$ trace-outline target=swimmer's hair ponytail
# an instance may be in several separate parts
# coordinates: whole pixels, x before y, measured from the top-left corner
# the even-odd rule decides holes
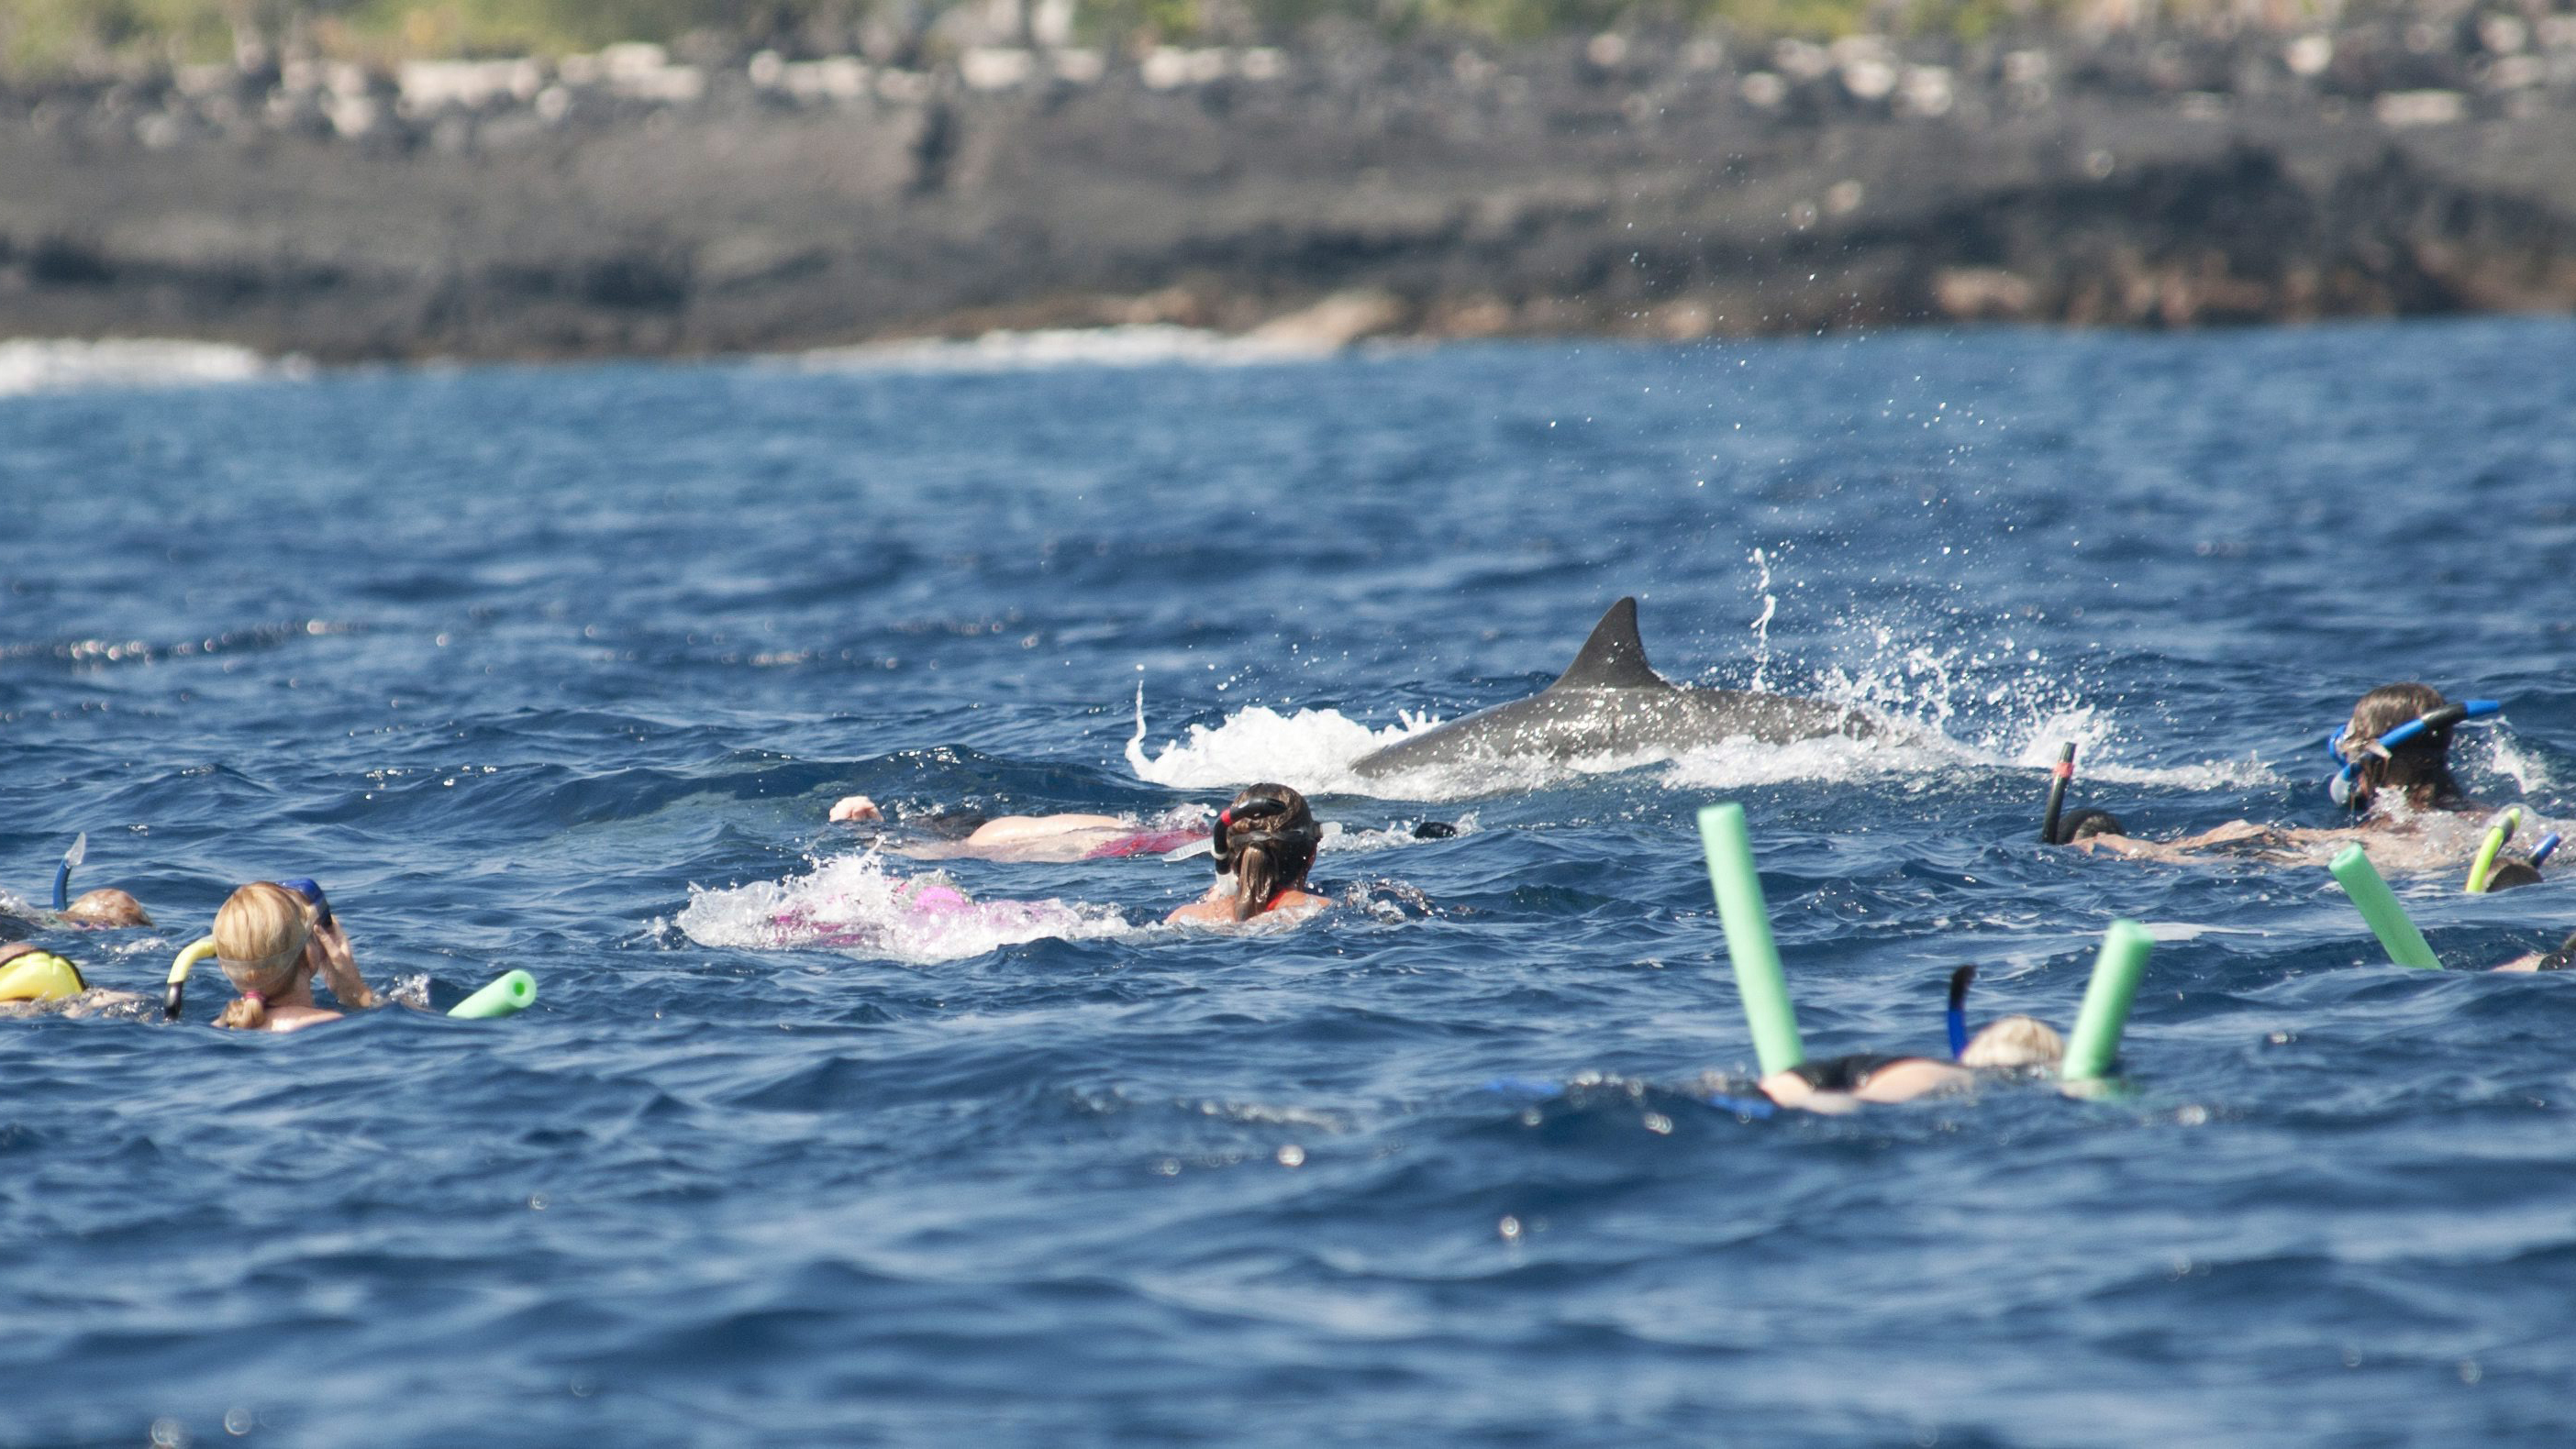
[[[264,996],[255,992],[238,997],[227,1005],[214,1024],[219,1028],[256,1031],[265,1029],[269,1022]]]
[[[1266,910],[1281,895],[1304,885],[1321,839],[1321,830],[1303,796],[1292,788],[1277,783],[1259,783],[1244,789],[1219,817],[1214,842],[1217,869],[1236,878],[1236,892],[1231,904],[1234,920],[1243,921]]]
[[[258,882],[236,889],[219,910],[212,931],[219,966],[242,995],[226,1007],[216,1024],[227,1029],[260,1030],[270,1022],[265,998],[288,988],[311,940],[311,908],[301,895],[271,882]]]

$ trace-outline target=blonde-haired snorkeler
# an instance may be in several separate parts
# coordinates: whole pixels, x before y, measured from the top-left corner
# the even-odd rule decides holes
[[[315,886],[307,894],[274,882],[256,882],[236,889],[219,910],[212,930],[218,964],[239,993],[214,1024],[231,1029],[287,1032],[337,1019],[344,1013],[314,1004],[312,978],[321,973],[344,1008],[365,1009],[381,1003],[359,975],[348,939]]]
[[[1830,1114],[1850,1112],[1865,1103],[1899,1103],[1929,1094],[1964,1090],[1977,1082],[1979,1073],[2055,1067],[2064,1055],[2064,1041],[2053,1028],[2029,1016],[2010,1015],[1990,1023],[1970,1038],[1955,1063],[1921,1057],[1856,1054],[1807,1062],[1762,1078],[1758,1089],[1777,1106]]]

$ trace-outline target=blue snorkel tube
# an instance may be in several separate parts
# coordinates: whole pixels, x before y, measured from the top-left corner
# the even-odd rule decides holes
[[[1973,963],[1956,968],[1949,980],[1945,1017],[1949,1050],[1953,1061],[1963,1056],[1968,1040],[1964,1009],[1964,1002],[1977,970]]]
[[[59,863],[52,890],[52,909],[59,914],[68,908],[68,883],[73,870],[86,856],[86,833],[80,832]]]
[[[2350,806],[2359,770],[2370,753],[2383,754],[2432,730],[2499,715],[2504,707],[2500,700],[2474,699],[2450,703],[2393,729],[2373,743],[2361,759],[2347,758],[2342,748],[2347,729],[2339,727],[2326,737],[2326,749],[2339,767],[2328,783],[2329,794],[2337,805]]]

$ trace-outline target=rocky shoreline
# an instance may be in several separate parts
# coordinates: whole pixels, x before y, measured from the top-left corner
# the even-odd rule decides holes
[[[1380,334],[1450,337],[1584,333],[1684,338],[1972,319],[2168,327],[2345,316],[2576,308],[2576,17],[2503,25],[2489,19],[2317,32],[1921,47],[1867,36],[1826,46],[1607,35],[1506,52],[1453,46],[1160,50],[1127,60],[1075,48],[967,47],[934,69],[772,55],[680,61],[640,45],[559,61],[212,68],[0,95],[0,336],[210,339],[323,360],[706,354],[1031,328],[1163,322],[1322,348]]]

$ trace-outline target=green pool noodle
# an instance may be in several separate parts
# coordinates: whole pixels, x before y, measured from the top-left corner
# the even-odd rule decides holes
[[[2060,1075],[2066,1081],[2088,1081],[2100,1079],[2111,1066],[2154,940],[2138,923],[2119,918],[2107,930],[2064,1057]]]
[[[2487,893],[2489,877],[2498,854],[2519,825],[2521,814],[2519,807],[2509,807],[2486,835],[2475,857],[2465,888],[2467,894]]]
[[[2330,862],[2330,870],[2376,936],[2393,964],[2406,967],[2440,969],[2441,963],[2358,843],[2346,845]]]
[[[1697,816],[1710,876],[1731,960],[1762,1073],[1766,1076],[1799,1066],[1806,1059],[1764,903],[1740,804],[1726,803],[1703,808]]]
[[[474,1019],[490,1019],[510,1016],[533,1004],[537,997],[537,985],[532,975],[523,969],[514,969],[497,978],[450,1009],[447,1015],[453,1018]]]

